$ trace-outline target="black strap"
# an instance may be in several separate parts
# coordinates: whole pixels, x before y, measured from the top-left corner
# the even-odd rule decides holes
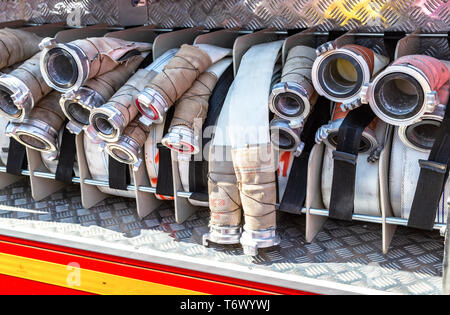
[[[427,230],[432,230],[435,222],[437,209],[447,180],[449,175],[450,163],[450,100],[446,108],[444,119],[438,131],[428,160],[419,160],[419,164],[421,169],[411,210],[408,223],[408,227],[417,228]]]
[[[289,176],[287,185],[279,209],[282,211],[296,214],[300,214],[306,198],[308,167],[309,157],[312,149],[315,143],[315,134],[318,129],[329,121],[331,111],[330,106],[331,102],[324,97],[320,97],[317,102],[310,116],[306,122],[300,139],[304,142],[305,146],[300,156],[295,158]]]
[[[208,181],[209,163],[203,159],[203,146],[211,140],[210,136],[204,132],[207,127],[210,127],[215,125],[222,109],[224,102],[230,87],[234,79],[232,64],[222,75],[219,79],[210,97],[207,117],[203,125],[203,136],[201,146],[200,144],[201,149],[199,154],[202,160],[198,160],[192,159],[189,165],[189,187],[192,192],[196,193],[191,196],[190,199],[204,201],[204,194],[208,195]]]
[[[403,31],[386,31],[385,30],[383,39],[384,41],[384,45],[386,49],[386,51],[391,61],[395,60],[395,52],[397,44],[398,41],[405,36],[406,33]]]
[[[342,124],[338,133],[338,141],[337,148],[333,153],[334,165],[330,205],[329,214],[329,218],[351,221],[354,209],[355,182],[356,174],[356,167],[359,148],[363,131],[373,120],[375,116],[368,104],[362,106],[349,112]]]
[[[71,185],[74,172],[73,172],[76,156],[76,136],[67,130],[67,128],[64,128],[62,140],[60,150],[58,164],[55,176],[56,181],[57,180]]]
[[[159,163],[156,193],[160,195],[169,196],[174,196],[173,181],[173,175],[171,154],[171,150],[160,143],[157,144],[159,152]],[[170,127],[171,122],[174,115],[175,106],[173,106],[167,111],[163,135],[167,134]]]
[[[27,169],[27,164],[26,147],[11,137],[8,152],[8,156],[6,168],[7,173],[19,176],[21,175],[22,169]]]
[[[109,187],[113,189],[121,190],[126,191],[131,179],[130,176],[130,170],[129,165],[120,162],[110,156],[109,157],[108,167],[109,181]]]

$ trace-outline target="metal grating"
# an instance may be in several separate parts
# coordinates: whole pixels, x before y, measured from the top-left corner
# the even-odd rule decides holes
[[[283,213],[278,214],[278,230],[283,240],[279,247],[259,251],[260,255],[256,257],[246,257],[239,246],[223,246],[215,245],[207,249],[201,245],[201,237],[208,229],[209,209],[202,209],[182,224],[176,224],[172,203],[167,203],[143,220],[139,219],[136,213],[136,206],[134,200],[112,197],[90,210],[82,209],[79,187],[75,185],[69,187],[40,202],[33,201],[27,181],[23,181],[0,191],[0,230],[6,227],[10,230],[21,227],[31,229],[37,233],[48,231],[58,233],[62,239],[73,236],[106,241],[112,247],[126,245],[143,252],[153,250],[207,260],[212,266],[216,262],[224,262],[259,270],[264,270],[330,281],[348,285],[379,290],[391,293],[410,294],[437,294],[441,293],[443,248],[443,238],[436,232],[430,233],[398,227],[388,255],[382,255],[381,244],[381,226],[377,224],[337,222],[329,220],[314,242],[306,245],[304,237],[305,217]]]

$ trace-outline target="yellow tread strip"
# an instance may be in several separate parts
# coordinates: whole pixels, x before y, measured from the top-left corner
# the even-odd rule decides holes
[[[0,253],[0,274],[31,280],[91,293],[109,295],[151,295],[199,295],[205,293],[170,286],[106,273],[74,267],[23,257],[2,253]]]

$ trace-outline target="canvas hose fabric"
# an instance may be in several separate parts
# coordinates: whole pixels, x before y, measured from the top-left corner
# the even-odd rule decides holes
[[[275,209],[276,205],[276,176],[275,172],[277,163],[270,140],[269,127],[269,111],[267,103],[272,86],[275,65],[279,57],[282,41],[254,45],[247,51],[243,57],[232,88],[229,92],[230,99],[229,103],[225,105],[219,118],[218,127],[226,125],[226,130],[221,130],[225,135],[221,140],[219,136],[214,138],[213,146],[225,146],[231,149],[232,160],[238,184],[240,198],[244,214],[245,223],[244,230],[249,231],[257,231],[269,229],[275,229],[276,223]]]
[[[164,67],[175,55],[178,49],[171,49],[158,58],[150,65],[144,69],[139,69],[113,96],[109,98],[105,104],[92,110],[89,120],[93,130],[100,139],[107,142],[114,142],[118,140],[126,126],[135,119],[139,112],[136,106],[136,99],[139,92],[161,72]]]
[[[131,57],[126,63],[122,64],[113,70],[90,80],[81,88],[77,90],[70,91],[62,95],[60,103],[68,119],[77,124],[80,129],[89,124],[89,115],[91,110],[102,105],[112,97],[116,91],[122,87],[136,70],[144,59],[144,54]]]
[[[38,103],[45,96],[53,90],[48,86],[44,80],[40,70],[40,53],[38,53],[8,74],[5,74],[0,77],[0,96],[0,114],[14,122],[20,122],[28,116],[34,105]]]
[[[39,43],[41,42],[42,38],[32,33],[26,31],[15,29],[5,28],[0,30],[0,69],[11,66],[17,63],[21,62],[30,58],[39,52]]]
[[[48,84],[54,88],[62,92],[66,92],[72,89],[77,89],[90,79],[94,78],[113,70],[121,64],[125,63],[132,57],[141,53],[152,49],[152,44],[148,43],[132,42],[120,39],[109,37],[95,37],[93,38],[81,39],[73,41],[67,44],[48,43],[45,39],[41,44],[44,48],[41,60],[41,69]],[[81,68],[76,64],[82,64]]]
[[[317,96],[312,81],[312,66],[317,56],[314,48],[299,45],[290,49],[283,68],[281,79],[281,83],[275,85],[272,91],[270,107],[273,112],[282,118],[290,120],[298,118],[306,118],[317,100]]]
[[[35,105],[28,118],[21,123],[10,123],[7,128],[7,132],[18,141],[28,147],[43,152],[54,152],[58,150],[58,135],[66,119],[59,104],[60,93],[56,91],[53,91],[45,97],[37,104]]]
[[[169,133],[163,138],[162,143],[168,147],[183,153],[192,154],[197,153],[200,148],[198,143],[195,139],[202,127],[207,116],[209,104],[209,100],[216,85],[223,72],[227,69],[232,62],[231,58],[227,58],[216,63],[209,68],[195,81],[191,87],[181,98],[175,106],[175,112],[169,129]]]
[[[91,179],[109,183],[109,155],[104,151],[100,151],[98,148],[100,144],[93,141],[84,133],[84,148],[86,160],[88,167]],[[101,186],[97,186],[100,191],[106,194],[116,196],[128,198],[135,198],[135,191],[130,191],[117,189],[113,189],[109,187]],[[133,185],[134,181],[133,173],[130,171],[130,184]]]
[[[154,79],[145,88],[140,94],[138,98],[141,113],[156,123],[162,123],[163,117],[166,111],[177,102],[199,77],[203,73],[213,64],[227,56],[231,53],[232,50],[210,45],[191,45],[183,44],[175,56]]]

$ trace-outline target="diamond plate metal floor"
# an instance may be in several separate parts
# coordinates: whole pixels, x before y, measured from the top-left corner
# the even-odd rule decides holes
[[[396,233],[388,255],[383,255],[381,248],[381,226],[374,224],[328,221],[313,243],[306,245],[304,237],[305,217],[279,213],[278,218],[278,230],[283,240],[279,247],[260,251],[260,255],[255,258],[244,256],[240,246],[214,246],[207,248],[201,246],[201,236],[207,229],[209,214],[208,209],[202,209],[183,224],[177,224],[170,203],[164,204],[161,208],[142,220],[137,217],[135,201],[114,197],[106,200],[91,210],[82,209],[78,185],[70,186],[41,202],[36,202],[32,199],[29,183],[25,180],[0,191],[0,232],[5,226],[12,228],[26,227],[35,231],[50,231],[66,236],[75,235],[79,237],[106,241],[112,247],[119,245],[131,245],[141,251],[154,250],[166,253],[173,253],[208,260],[211,264],[225,262],[258,270],[275,272],[285,275],[294,275],[391,293],[410,294],[440,294],[441,284],[443,249],[443,238],[437,233],[427,233],[400,227]]]

